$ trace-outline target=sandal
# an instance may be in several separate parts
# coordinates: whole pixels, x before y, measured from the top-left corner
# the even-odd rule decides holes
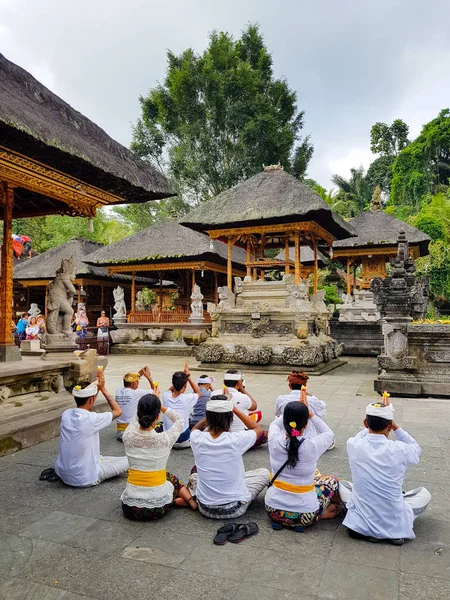
[[[236,533],[235,533],[228,538],[229,541],[233,543],[240,543],[245,539],[251,536],[256,534],[259,530],[258,524],[252,522],[245,524],[240,524],[237,529]]]
[[[235,533],[239,526],[237,523],[230,523],[230,524],[223,526],[218,529],[213,541],[214,545],[224,545],[228,541],[229,537]]]

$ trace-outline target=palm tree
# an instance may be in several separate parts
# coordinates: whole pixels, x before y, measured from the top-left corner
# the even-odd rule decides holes
[[[332,175],[332,181],[339,189],[338,195],[343,199],[352,204],[357,210],[357,212],[361,212],[370,201],[370,190],[365,180],[365,174],[364,169],[361,165],[358,169],[352,168],[350,178],[346,179],[340,175],[336,174]]]

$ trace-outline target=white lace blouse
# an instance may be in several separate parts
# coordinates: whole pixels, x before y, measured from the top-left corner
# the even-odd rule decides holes
[[[154,430],[144,431],[140,429],[137,416],[131,421],[123,436],[123,441],[130,468],[141,471],[154,471],[165,470],[172,446],[183,431],[184,423],[183,416],[168,408],[164,415],[174,423],[171,428],[159,434]],[[143,508],[155,508],[170,504],[173,500],[173,486],[171,482],[167,481],[159,486],[150,487],[138,486],[128,483],[121,497],[122,502],[127,505]]]

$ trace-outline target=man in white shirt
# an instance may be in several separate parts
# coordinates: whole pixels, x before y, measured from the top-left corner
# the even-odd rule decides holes
[[[384,394],[383,403],[373,403],[368,405],[364,422],[365,429],[347,441],[347,449],[352,476],[353,484],[341,481],[339,491],[342,501],[346,504],[348,511],[343,523],[347,528],[351,537],[372,542],[377,542],[383,539],[394,545],[402,545],[406,539],[414,539],[413,521],[429,504],[431,496],[426,488],[420,487],[405,493],[401,491],[406,470],[409,465],[418,464],[421,450],[416,441],[393,421],[394,411]],[[394,432],[397,440],[393,441],[388,439],[390,431]]]
[[[100,446],[99,431],[111,424],[112,420],[120,416],[122,412],[118,404],[106,389],[103,371],[98,371],[98,381],[92,384],[78,385],[71,391],[77,406],[63,412],[60,427],[60,449],[55,468],[57,474],[65,484],[76,487],[87,487],[95,485],[107,479],[128,471],[128,459],[124,457],[101,457],[100,452]],[[111,412],[101,413],[92,412],[98,391],[101,391],[111,408]]]
[[[233,403],[235,407],[246,415],[257,409],[257,402],[251,397],[243,383],[243,376],[240,371],[233,369],[228,369],[224,375],[224,386],[227,390],[227,393],[231,394]],[[230,431],[232,432],[241,431],[245,431],[245,426],[242,420],[235,416],[234,415]],[[252,448],[256,448],[267,442],[268,438],[268,431],[263,429]]]
[[[117,419],[116,428],[116,439],[122,442],[123,434],[131,420],[136,416],[137,406],[140,399],[143,395],[153,392],[155,385],[152,379],[151,373],[147,365],[137,373],[133,372],[126,373],[123,378],[123,387],[116,390],[115,398],[122,411],[122,415]],[[141,376],[146,378],[151,386],[151,390],[145,389],[138,389]]]

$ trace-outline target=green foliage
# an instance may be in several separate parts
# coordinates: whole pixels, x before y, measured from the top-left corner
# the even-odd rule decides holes
[[[324,301],[327,306],[330,304],[340,304],[342,301],[340,296],[336,285],[332,284],[333,285],[324,285],[322,286],[318,285],[319,289],[325,289],[325,294]]]
[[[433,241],[446,239],[445,230],[443,223],[436,217],[431,215],[423,214],[419,214],[414,220],[414,226],[416,227],[428,235]]]
[[[367,207],[371,197],[371,191],[367,184],[363,167],[362,166],[358,168],[352,168],[350,178],[348,179],[336,174],[332,175],[332,181],[338,188],[338,196],[339,200],[344,201],[347,207],[348,216],[354,216],[360,213],[363,209]]]
[[[227,33],[212,31],[207,49],[199,56],[190,48],[178,55],[168,51],[168,67],[164,82],[150,91],[147,97],[141,97],[142,117],[134,127],[132,149],[145,159],[160,168],[166,168],[178,190],[191,202],[206,200],[262,170],[262,165],[279,163],[298,178],[304,177],[313,149],[308,137],[301,139],[300,133],[303,128],[304,113],[297,109],[296,96],[284,79],[274,79],[271,56],[257,26],[249,25],[237,41]]]
[[[393,156],[384,155],[377,158],[370,164],[365,177],[365,181],[371,195],[378,184],[379,185],[383,194],[389,196],[392,177],[392,167],[395,157]]]
[[[146,310],[150,309],[151,305],[157,302],[157,295],[154,291],[149,288],[146,287],[142,289],[142,298]]]
[[[190,205],[180,196],[141,204],[133,204],[115,207],[113,210],[123,221],[132,233],[145,229],[157,223],[172,219],[177,219],[189,211]]]
[[[409,126],[400,119],[395,119],[390,127],[384,123],[378,122],[371,127],[371,143],[370,148],[373,153],[377,153],[383,156],[395,156],[409,144],[408,136],[409,132]]]
[[[417,275],[428,275],[430,282],[431,297],[440,302],[450,299],[450,247],[443,241],[439,239],[431,242],[429,247],[430,255],[421,258],[416,261]]]

